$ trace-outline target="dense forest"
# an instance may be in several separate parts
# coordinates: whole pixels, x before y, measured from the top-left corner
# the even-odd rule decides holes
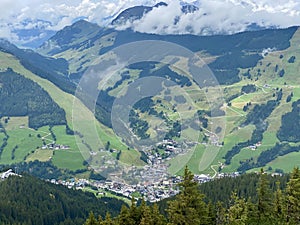
[[[104,216],[106,212],[116,215],[120,210],[123,202],[114,198],[106,198],[98,199],[91,193],[87,193],[80,191],[71,190],[66,187],[49,183],[27,175],[22,177],[12,176],[5,180],[0,182],[0,224],[6,224],[41,225],[68,224],[72,225],[78,224],[82,224],[88,215],[89,211],[93,211],[98,214]]]
[[[227,178],[200,185],[193,180],[194,176],[186,167],[182,182],[178,184],[181,192],[174,198],[168,200],[160,207],[156,204],[152,205],[148,205],[143,201],[138,206],[133,198],[131,207],[123,206],[120,213],[117,217],[112,217],[108,212],[104,219],[100,216],[96,217],[92,212],[84,224],[85,225],[175,225],[230,224],[234,225],[249,224],[300,224],[300,170],[296,167],[289,176],[280,176],[273,178],[268,175],[262,170],[259,175],[251,174],[242,178]],[[204,195],[205,192],[210,193],[210,196]],[[243,189],[251,191],[243,193]],[[240,179],[237,184],[235,179]],[[161,210],[167,212],[161,214]],[[221,192],[225,192],[224,197]],[[230,192],[230,196],[225,196]],[[219,195],[219,199],[214,198]],[[247,186],[251,186],[251,190]]]
[[[299,142],[300,140],[300,99],[292,104],[293,108],[292,111],[284,115],[282,118],[281,124],[282,124],[278,133],[277,136],[280,141]]]
[[[57,125],[66,125],[65,111],[59,107],[57,103],[53,101],[49,94],[36,83],[29,79],[28,79],[21,75],[14,72],[12,69],[8,68],[7,71],[0,73],[0,117],[5,116],[29,116],[29,127],[36,129],[43,126],[50,125],[50,126]]]

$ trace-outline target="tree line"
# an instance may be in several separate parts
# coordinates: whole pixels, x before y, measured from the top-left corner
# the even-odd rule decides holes
[[[247,197],[243,197],[235,190],[233,190],[230,197],[225,201],[220,201],[214,202],[205,200],[206,196],[200,191],[198,183],[193,180],[194,176],[186,166],[182,182],[178,185],[181,191],[175,198],[168,200],[166,207],[159,209],[158,204],[148,205],[143,201],[138,207],[134,199],[132,199],[132,203],[130,207],[123,206],[118,216],[113,217],[107,212],[105,218],[97,217],[91,212],[84,225],[189,225],[228,224],[232,225],[251,224],[300,224],[300,172],[299,168],[295,168],[283,187],[280,183],[281,179],[270,183],[270,178],[262,169],[258,177],[258,183],[254,194],[256,198]]]

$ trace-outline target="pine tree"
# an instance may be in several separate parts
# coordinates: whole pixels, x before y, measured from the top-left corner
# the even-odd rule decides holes
[[[94,212],[90,212],[89,216],[87,220],[84,225],[98,225],[97,219],[96,221],[94,214],[92,213]]]
[[[151,212],[150,207],[146,206],[144,202],[143,200],[141,207],[140,206],[141,210],[141,215],[142,213],[140,225],[153,225],[154,223]]]
[[[136,224],[137,225],[140,223],[141,216],[140,209],[137,208],[135,199],[134,198],[133,196],[131,200],[131,205],[129,210],[130,218],[135,222],[132,225]]]
[[[225,208],[224,208],[222,203],[219,200],[216,204],[216,225],[221,225],[225,224],[226,218],[225,212],[226,214]]]
[[[115,225],[115,224],[112,218],[111,219],[111,214],[107,212],[106,215],[105,220],[104,221],[99,224],[101,225]]]
[[[152,213],[153,225],[165,225],[166,223],[166,219],[159,211],[159,209],[156,203],[155,203],[152,208]]]
[[[274,210],[274,218],[276,222],[276,224],[283,224],[285,211],[284,208],[284,197],[280,188],[280,183],[278,180],[276,183],[276,190],[274,194],[273,202]]]
[[[270,224],[273,218],[272,211],[272,193],[271,191],[269,182],[267,178],[267,174],[261,169],[260,177],[259,181],[259,185],[257,189],[258,201],[257,205],[258,217],[259,224]]]
[[[228,210],[228,224],[233,225],[243,225],[247,224],[248,216],[248,208],[245,199],[241,198],[238,197],[236,192],[233,192],[231,198],[230,202],[230,206]]]
[[[183,181],[178,185],[182,188],[181,192],[177,195],[175,200],[171,201],[167,210],[169,218],[169,225],[187,225],[194,224],[192,225],[206,224],[207,218],[207,212],[206,205],[203,200],[204,195],[200,193],[198,189],[198,185],[193,179],[193,175],[186,166],[184,173]]]
[[[208,212],[207,220],[207,224],[216,224],[216,214],[214,204],[213,206],[212,202],[209,202],[207,206]]]
[[[131,225],[135,223],[135,220],[134,222],[130,215],[129,210],[124,204],[121,209],[121,211],[117,219],[118,223],[124,225]]]
[[[300,173],[299,168],[294,168],[289,181],[287,185],[287,205],[286,220],[287,224],[299,224],[300,222]]]

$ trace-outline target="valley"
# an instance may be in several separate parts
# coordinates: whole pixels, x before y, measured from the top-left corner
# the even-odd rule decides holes
[[[181,174],[186,164],[194,174],[208,174],[215,177],[217,173],[224,173],[256,171],[262,167],[271,172],[289,172],[296,164],[286,163],[291,157],[299,154],[299,142],[297,138],[291,140],[281,134],[285,128],[282,123],[284,117],[296,109],[295,103],[300,97],[300,83],[297,74],[300,55],[299,50],[300,32],[295,28],[249,32],[226,36],[199,37],[193,36],[168,36],[152,35],[102,28],[84,21],[80,21],[60,31],[36,51],[44,55],[68,62],[68,74],[56,74],[54,71],[49,79],[41,72],[35,73],[24,61],[20,52],[15,57],[12,50],[0,52],[0,67],[3,72],[9,68],[16,73],[34,82],[43,89],[65,114],[65,123],[42,126],[31,129],[29,116],[3,114],[1,123],[5,132],[1,132],[1,164],[29,163],[34,161],[49,162],[62,171],[69,171],[88,179],[92,170],[106,176],[110,173],[117,179],[124,175],[129,183],[138,180],[142,182],[156,178],[156,172],[163,172],[161,176]],[[211,109],[208,96],[213,96],[216,91],[215,87],[209,86],[202,88],[184,71],[188,71],[187,59],[183,57],[173,64],[165,65],[156,62],[131,64],[111,77],[110,82],[104,85],[99,83],[97,90],[101,91],[94,110],[88,107],[82,100],[74,96],[73,84],[77,84],[88,68],[115,58],[109,51],[130,41],[142,41],[153,39],[158,41],[163,38],[167,41],[180,44],[199,55],[206,62],[218,81],[222,90],[223,100]],[[134,81],[149,76],[159,77],[174,82],[173,87],[162,86],[164,91],[155,96],[142,99],[134,104],[127,125],[128,133],[116,133],[111,124],[111,114],[114,101],[123,94],[128,92],[127,87]],[[153,170],[152,175],[145,177],[145,171],[149,170],[149,165]],[[226,47],[216,43],[222,38],[227,42]],[[142,141],[151,138],[150,146]],[[270,155],[267,159],[260,159],[265,154]],[[132,180],[130,173],[137,177]],[[73,36],[73,29],[78,33]],[[273,38],[276,33],[278,39]],[[237,61],[234,57],[241,57]]]

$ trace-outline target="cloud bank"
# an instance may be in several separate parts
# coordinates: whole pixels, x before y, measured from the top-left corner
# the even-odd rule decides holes
[[[181,0],[166,0],[169,6],[156,8],[147,14],[140,20],[126,26],[136,31],[152,33],[167,34],[178,34],[189,33],[205,35],[216,33],[236,33],[244,30],[252,24],[256,24],[263,27],[287,27],[296,25],[300,25],[300,2],[296,0],[212,0],[184,1],[187,3],[194,4],[200,9],[194,13],[186,14],[182,13],[180,9]],[[102,26],[108,26],[112,20],[123,10],[130,7],[138,5],[147,5],[152,6],[160,1],[154,0],[42,0],[0,0],[1,15],[0,22],[0,37],[6,38],[15,43],[20,45],[42,39],[82,18],[98,24]]]

